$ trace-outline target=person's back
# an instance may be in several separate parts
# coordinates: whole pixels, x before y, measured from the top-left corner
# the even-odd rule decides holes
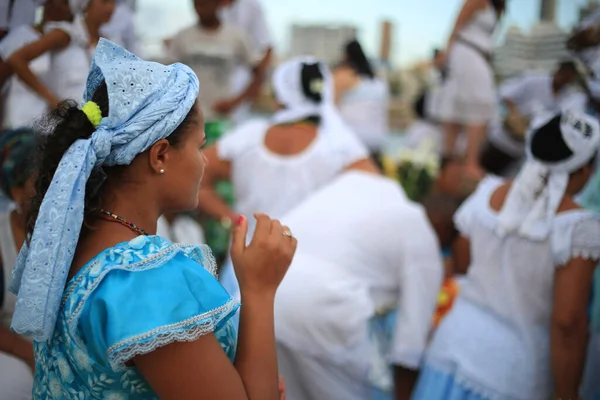
[[[582,210],[574,203],[573,198],[588,182],[600,141],[600,128],[596,119],[582,113],[570,112],[543,118],[535,121],[528,135],[527,159],[514,181],[506,183],[498,178],[486,178],[455,214],[455,224],[460,235],[455,246],[457,270],[467,271],[458,300],[435,334],[426,359],[425,373],[421,378],[414,399],[447,399],[451,394],[460,399],[471,393],[488,393],[497,399],[516,399],[549,398],[553,393],[560,398],[576,398],[583,362],[589,294],[595,261],[600,257],[600,215]],[[561,366],[571,364],[567,371]]]
[[[389,365],[412,370],[419,368],[419,361],[425,348],[439,288],[442,280],[443,268],[437,239],[422,207],[409,201],[397,183],[374,172],[349,170],[281,218],[299,239],[298,256],[278,291],[276,299],[276,336],[283,353],[281,359],[287,375],[290,399],[339,399],[362,398],[371,390],[390,391],[394,384],[388,369]],[[396,315],[388,327],[381,330],[381,320],[384,315]],[[286,364],[290,360],[305,363],[308,373]]]

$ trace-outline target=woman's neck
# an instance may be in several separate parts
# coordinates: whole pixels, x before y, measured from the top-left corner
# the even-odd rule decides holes
[[[101,205],[104,210],[115,214],[128,222],[132,223],[150,235],[156,234],[157,228],[157,222],[161,214],[155,202],[147,201],[151,197],[146,194],[138,193],[131,189],[127,190],[112,191],[110,195],[103,197],[111,201],[106,201]],[[126,192],[126,196],[121,194]]]
[[[92,45],[96,45],[98,42],[100,38],[100,29],[102,25],[102,24],[95,21],[91,18],[89,14],[88,13],[85,17],[85,22],[88,32],[90,43],[88,44]]]

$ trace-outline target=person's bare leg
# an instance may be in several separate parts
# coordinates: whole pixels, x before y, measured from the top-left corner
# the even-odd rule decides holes
[[[467,136],[467,146],[465,154],[465,173],[470,177],[478,179],[483,177],[486,174],[480,164],[480,159],[481,149],[485,138],[486,130],[486,124],[478,124],[476,125],[467,125],[465,128],[465,132]]]
[[[444,151],[444,157],[451,158],[455,155],[455,150],[457,139],[461,131],[462,125],[450,122],[449,122],[443,124],[444,132],[444,138],[445,142]]]

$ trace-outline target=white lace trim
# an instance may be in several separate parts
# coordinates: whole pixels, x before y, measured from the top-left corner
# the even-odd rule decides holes
[[[200,337],[209,333],[214,332],[218,324],[235,310],[239,304],[236,300],[231,299],[222,306],[205,313],[193,317],[180,322],[155,328],[147,332],[140,334],[119,342],[112,346],[107,351],[108,361],[115,372],[122,371],[129,368],[125,364],[137,356],[150,353],[158,348],[162,347],[175,342],[190,342],[196,340]]]
[[[531,400],[526,398],[516,398],[502,393],[484,384],[477,381],[477,379],[471,376],[459,367],[456,363],[437,359],[428,358],[425,364],[427,368],[452,377],[456,384],[478,396],[486,400]]]

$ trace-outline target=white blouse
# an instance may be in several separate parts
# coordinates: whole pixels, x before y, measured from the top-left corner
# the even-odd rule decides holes
[[[256,212],[263,212],[274,218],[279,218],[301,202],[316,190],[330,181],[347,167],[355,162],[368,157],[366,148],[349,132],[326,132],[320,131],[308,148],[296,155],[286,156],[273,153],[264,144],[265,136],[270,126],[267,120],[254,120],[243,125],[223,137],[217,145],[219,159],[231,162],[231,179],[236,198],[236,211],[248,217],[252,229],[254,220],[251,216]]]
[[[455,222],[460,232],[470,240],[471,263],[457,303],[438,330],[428,353],[428,363],[452,373],[460,380],[464,379],[475,391],[492,399],[542,399],[551,397],[550,344],[549,326],[553,305],[554,276],[556,269],[567,264],[573,257],[600,260],[600,215],[586,210],[567,211],[556,215],[550,237],[543,241],[533,241],[514,234],[503,237],[496,234],[497,214],[489,205],[491,194],[504,182],[497,178],[486,178],[476,191],[461,207],[455,216]]]
[[[397,309],[397,319],[389,348],[384,353],[388,363],[418,370],[425,350],[443,274],[443,265],[438,241],[422,207],[410,201],[396,182],[382,176],[358,171],[350,171],[343,174],[283,217],[281,222],[288,225],[298,240],[297,254],[277,293],[275,307],[277,340],[292,348],[331,359],[356,370],[372,370],[375,366],[369,336],[369,321],[377,315]]]

